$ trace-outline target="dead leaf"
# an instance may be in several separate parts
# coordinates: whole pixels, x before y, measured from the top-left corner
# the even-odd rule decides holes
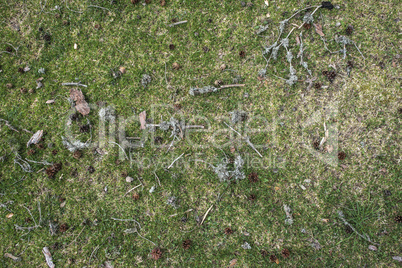
[[[229,267],[234,267],[236,265],[237,261],[237,259],[232,259],[229,264]]]
[[[277,259],[275,260],[276,264],[279,264],[279,260]]]
[[[344,169],[348,168],[347,167],[346,165],[342,164],[341,163],[341,167]]]
[[[43,86],[42,82],[38,81],[37,80],[37,85],[36,89],[38,89],[42,87]]]
[[[235,147],[232,146],[230,149],[230,152],[233,153],[235,152]]]
[[[38,82],[43,80],[44,78],[45,77],[41,77],[36,80]]]
[[[51,99],[53,100],[50,100],[46,101],[46,104],[51,104],[55,102],[55,100]]]
[[[4,256],[4,257],[9,258],[10,258],[15,261],[19,261],[22,259],[20,258],[15,256],[9,253],[5,253]]]
[[[276,192],[277,191],[280,190],[280,187],[275,186],[277,187],[274,188]]]
[[[297,45],[300,45],[300,40],[299,36],[296,35],[296,41]]]
[[[30,71],[30,67],[29,66],[25,66],[27,67],[24,67],[23,71],[26,72]]]
[[[41,139],[43,134],[43,130],[40,130],[36,132],[30,139],[27,143],[27,147],[29,147],[30,144],[35,144],[39,143],[40,139]]]
[[[90,107],[89,107],[88,103],[87,103],[84,101],[80,103],[77,103],[75,107],[77,111],[81,113],[81,114],[85,116],[86,115],[88,115],[90,111]]]
[[[14,214],[12,213],[10,213],[5,216],[10,219],[11,218],[12,218]]]
[[[144,111],[140,113],[139,116],[141,126],[140,129],[146,129],[146,111]]]
[[[329,221],[329,219],[322,219],[323,222],[328,223]]]
[[[334,149],[332,145],[327,145],[325,148],[325,150],[329,153],[331,153],[333,150]]]
[[[368,245],[370,246],[368,248],[373,251],[377,251],[378,250],[376,246],[372,245]]]
[[[84,116],[89,114],[90,110],[90,108],[88,104],[85,100],[84,96],[81,90],[75,89],[70,89],[70,98],[76,102],[76,110],[82,114]]]
[[[312,24],[316,27],[315,28],[316,33],[323,37],[325,36],[323,32],[322,31],[322,26],[319,24]]]

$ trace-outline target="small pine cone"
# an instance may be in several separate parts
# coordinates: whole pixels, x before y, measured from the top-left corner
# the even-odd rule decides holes
[[[321,89],[322,85],[320,82],[318,82],[314,84],[314,88],[317,89]]]
[[[349,25],[346,29],[345,31],[347,35],[352,35],[354,30],[354,29],[352,25]]]
[[[74,158],[77,159],[81,158],[82,154],[81,152],[77,150],[77,151],[74,152],[73,155]]]
[[[29,151],[28,149],[27,155],[30,156],[34,154],[35,154],[35,150],[34,149],[30,149]]]
[[[263,248],[260,252],[260,254],[264,257],[266,257],[268,255],[268,251],[267,251],[264,249]]]
[[[256,200],[256,195],[255,194],[251,194],[249,197],[249,200],[252,201]]]
[[[191,247],[192,241],[188,239],[182,242],[184,243],[182,245],[185,250],[189,249]]]
[[[395,217],[395,222],[400,223],[402,222],[402,216],[400,215],[399,215]]]
[[[346,153],[342,151],[338,153],[338,159],[340,160],[344,160],[346,157]]]
[[[89,166],[87,169],[87,171],[91,174],[95,172],[95,170],[93,166]]]
[[[228,235],[233,234],[233,230],[229,227],[227,227],[227,229],[226,227],[224,231],[226,235]]]
[[[132,5],[133,4],[135,4],[139,3],[139,0],[131,0]]]
[[[255,183],[259,181],[258,176],[259,175],[255,172],[253,172],[249,174],[248,178],[250,182]]]
[[[288,249],[284,248],[286,249],[283,249],[281,253],[284,258],[285,258],[289,257],[290,253]]]
[[[25,88],[20,88],[20,92],[23,94],[27,93],[27,89]]]
[[[239,56],[242,58],[244,58],[246,55],[245,50],[244,52],[243,50],[239,52]]]
[[[133,200],[137,201],[137,199],[138,201],[140,197],[138,193],[136,192],[135,191],[132,195]]]
[[[349,234],[353,233],[353,230],[349,225],[345,225],[345,231],[348,235]]]
[[[127,171],[123,171],[121,174],[121,177],[126,178],[128,175]]]
[[[304,23],[303,27],[307,30],[311,28],[311,24],[309,23]]]
[[[44,149],[44,145],[42,143],[38,143],[37,145],[36,143],[36,147],[39,149]]]
[[[19,74],[20,73],[24,73],[24,68],[20,67],[18,69]]]
[[[52,152],[53,155],[57,155],[58,152],[55,148]]]
[[[59,230],[62,234],[63,233],[66,232],[69,228],[69,226],[65,223],[64,223],[60,225]]]
[[[161,258],[162,256],[162,252],[160,248],[154,248],[151,253],[151,255],[152,259],[157,260]]]
[[[277,258],[273,253],[270,257],[270,261],[272,262],[276,262],[279,260]]]
[[[320,142],[316,140],[316,141],[313,142],[313,145],[314,149],[318,150],[319,148]]]

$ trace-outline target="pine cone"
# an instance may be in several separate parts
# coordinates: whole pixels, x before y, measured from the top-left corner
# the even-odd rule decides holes
[[[264,249],[263,248],[260,252],[260,254],[264,257],[266,257],[268,254],[268,252]]]
[[[346,157],[346,153],[345,153],[342,151],[338,153],[338,159],[340,160],[344,160]]]
[[[35,150],[34,149],[30,149],[29,151],[28,149],[27,155],[30,156],[34,154],[35,154]]]
[[[250,202],[251,201],[254,201],[256,199],[256,195],[255,194],[251,194],[249,197]]]
[[[191,247],[192,241],[188,239],[182,242],[184,243],[182,245],[185,250],[189,249]]]
[[[80,151],[76,151],[73,153],[73,157],[76,159],[77,159],[81,158],[82,154]]]
[[[282,253],[281,253],[284,258],[285,258],[289,257],[290,253],[288,249],[287,250],[286,248],[282,250]]]
[[[132,195],[133,200],[136,200],[134,201],[139,200],[140,197],[138,193],[136,192],[135,191]]]
[[[272,262],[276,262],[279,260],[277,258],[274,254],[270,256],[270,261]]]
[[[258,176],[259,175],[255,172],[253,172],[249,174],[248,178],[250,182],[255,183],[259,181]]]
[[[320,82],[318,82],[314,84],[314,88],[317,89],[321,89],[322,85]]]
[[[56,155],[58,152],[55,148],[52,152],[53,155]]]
[[[395,217],[395,221],[398,223],[401,223],[402,221],[402,216],[400,215],[399,215]]]
[[[162,256],[162,252],[160,248],[154,248],[151,253],[151,257],[155,260],[157,260],[161,258]]]
[[[69,228],[69,226],[65,223],[64,223],[60,225],[59,230],[59,231],[63,233],[67,231]]]
[[[227,229],[226,227],[224,231],[226,235],[228,235],[233,234],[233,230],[229,227],[227,227]]]
[[[57,172],[61,170],[62,166],[61,163],[57,163],[51,166],[46,169],[46,174],[47,174],[49,178],[53,178]]]
[[[348,25],[348,26],[345,31],[347,35],[352,35],[354,30],[353,26],[352,25]]]

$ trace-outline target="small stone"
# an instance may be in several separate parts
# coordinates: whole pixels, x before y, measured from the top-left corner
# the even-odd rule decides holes
[[[335,26],[337,27],[341,26],[341,23],[339,22],[337,22]]]
[[[131,183],[134,179],[132,177],[128,176],[126,178],[126,182]]]

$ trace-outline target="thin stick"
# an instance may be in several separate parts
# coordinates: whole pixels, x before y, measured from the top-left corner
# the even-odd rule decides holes
[[[5,125],[10,128],[10,129],[14,131],[19,132],[19,131],[12,126],[9,122],[10,121],[5,120],[0,118],[0,122],[1,121],[5,122]]]
[[[141,186],[141,185],[141,184],[134,187],[125,193],[123,196],[124,197],[129,193],[135,189]]]
[[[353,231],[354,232],[359,236],[365,240],[376,245],[379,245],[379,243],[376,243],[372,241],[371,240],[367,234],[362,235],[356,231],[356,230],[349,222],[348,223],[344,217],[344,215],[342,211],[338,211],[338,215],[340,219],[344,222],[344,224],[350,227]]]
[[[66,248],[68,248],[71,244],[75,242],[77,238],[78,238],[85,228],[87,226],[84,226],[80,232],[75,238]]]
[[[200,224],[201,225],[202,225],[206,217],[211,209],[212,209],[213,205],[211,205],[211,206],[207,211],[204,216]]]
[[[65,86],[78,86],[87,87],[87,85],[83,84],[82,85],[79,81],[78,83],[72,82],[68,82],[70,83],[63,83],[60,85]]]
[[[112,12],[112,11],[106,8],[94,5],[88,5],[87,7],[99,8],[105,10],[110,11],[108,12]]]
[[[41,210],[40,203],[38,200],[38,204],[39,216],[40,216],[39,221],[39,226],[41,223],[41,219],[42,221],[41,216]]]
[[[161,186],[161,184],[159,178],[156,173],[155,171],[154,173],[157,179],[159,186]]]
[[[71,10],[68,6],[68,3],[67,2],[68,0],[64,1],[66,2],[66,8],[71,11],[74,12],[81,14],[84,12],[78,11]]]
[[[244,84],[231,84],[229,85],[224,85],[219,88],[220,89],[222,89],[234,87],[242,87],[246,85]]]
[[[171,27],[182,24],[187,23],[187,20],[183,20],[185,21],[180,21],[169,25],[169,27]]]
[[[38,164],[49,165],[53,165],[53,163],[50,163],[46,161],[45,160],[40,162],[32,160],[25,158],[26,161]]]
[[[130,221],[134,222],[138,224],[141,230],[141,226],[140,223],[135,220],[131,219],[124,219],[112,218],[114,217],[110,218],[117,221],[121,221],[126,222]]]
[[[4,43],[9,45],[16,51],[16,55],[18,55],[18,48],[15,48],[12,44],[8,43]]]
[[[184,154],[183,152],[179,157],[174,160],[167,168],[168,169],[170,169],[178,159],[180,159]]]
[[[124,153],[127,160],[129,159],[125,151],[119,144],[115,142],[109,141],[109,143],[118,145],[119,147]]]
[[[140,235],[138,231],[135,232],[142,238],[150,242],[154,245],[157,245],[155,243],[148,239]]]
[[[29,213],[33,220],[35,224],[35,226],[38,226],[31,212],[27,207],[23,206]]]
[[[89,263],[90,265],[92,257],[96,250],[97,251],[99,249],[100,245],[98,245],[98,247],[97,245],[93,251],[90,256]]]
[[[243,136],[229,125],[225,122],[223,123],[228,126],[231,130],[235,132],[243,139],[244,139],[249,146],[262,158],[263,157],[251,142],[249,139],[249,137],[245,137]]]

